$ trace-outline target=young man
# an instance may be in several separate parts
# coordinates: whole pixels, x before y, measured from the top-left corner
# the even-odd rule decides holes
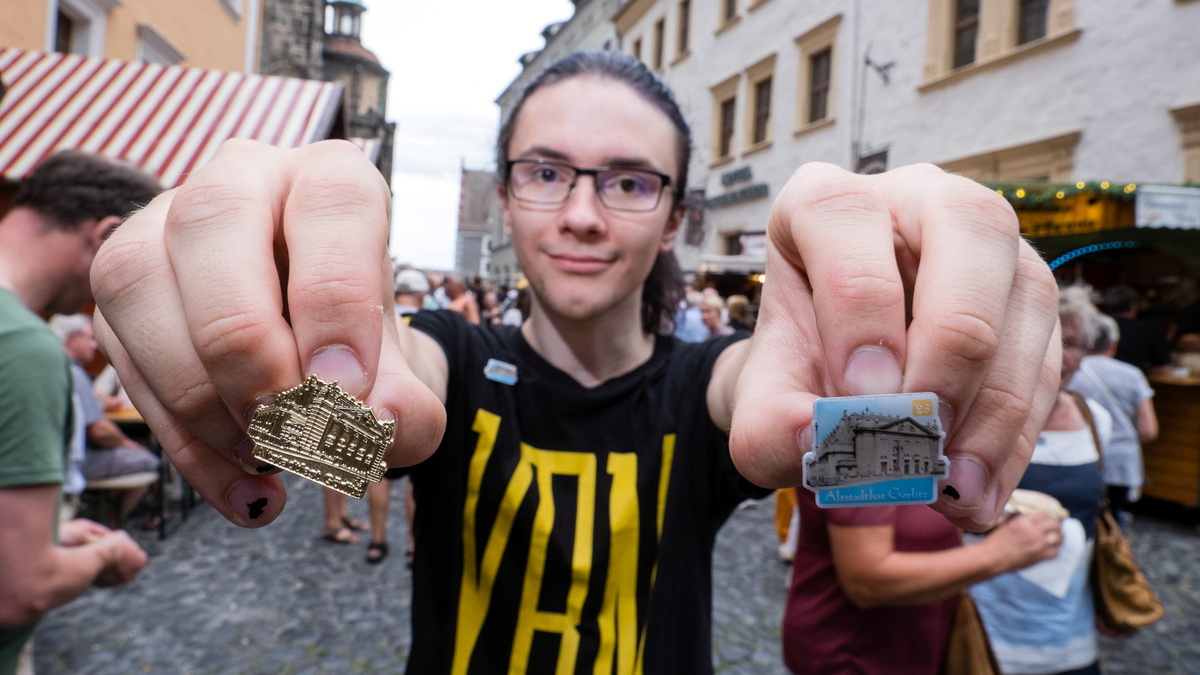
[[[259,398],[295,385],[307,372],[334,381],[398,424],[388,464],[410,466],[417,495],[414,637],[408,672],[530,671],[709,672],[710,558],[716,531],[740,499],[800,481],[803,438],[815,396],[933,389],[943,397],[954,469],[940,511],[974,530],[990,526],[1016,480],[1053,395],[1057,370],[1053,278],[1019,236],[1012,211],[992,191],[926,167],[868,178],[821,165],[802,169],[780,193],[769,226],[768,278],[754,342],[733,336],[689,346],[667,337],[683,283],[671,253],[682,216],[691,139],[670,91],[638,61],[609,52],[569,55],[532,84],[499,135],[498,162],[505,222],[531,291],[531,314],[519,329],[484,331],[449,313],[416,314],[408,325],[380,319],[390,296],[386,187],[347,146],[323,144],[288,153],[242,143],[230,144],[180,192],[147,208],[111,242],[94,278],[111,333],[104,340],[132,395],[188,478],[229,520],[248,527],[266,524],[284,508],[279,478],[227,460],[245,445],[247,418]],[[288,322],[275,254],[286,238]]]
[[[0,571],[0,673],[16,672],[18,658],[40,616],[84,593],[91,585],[112,586],[130,582],[147,562],[145,554],[124,531],[112,531],[91,521],[73,520],[58,528],[58,509],[71,431],[71,377],[64,349],[42,319],[53,313],[74,313],[92,298],[87,274],[100,245],[122,221],[124,215],[150,201],[160,189],[153,179],[127,167],[84,153],[62,152],[45,161],[25,180],[10,212],[0,222]]]

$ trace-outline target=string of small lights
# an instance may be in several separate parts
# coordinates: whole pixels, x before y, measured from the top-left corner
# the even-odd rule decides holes
[[[1015,207],[1045,204],[1082,194],[1086,195],[1105,196],[1115,200],[1128,201],[1134,199],[1137,188],[1136,183],[1114,183],[1107,181],[1079,181],[1071,184],[1033,183],[1026,184],[1010,183],[983,183],[1007,199]]]

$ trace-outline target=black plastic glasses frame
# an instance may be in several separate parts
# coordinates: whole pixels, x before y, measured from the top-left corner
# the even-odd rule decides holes
[[[668,175],[648,169],[625,167],[600,167],[588,169],[578,167],[558,161],[535,159],[520,159],[516,160],[508,160],[506,164],[506,180],[508,192],[513,198],[523,202],[544,205],[557,205],[565,203],[577,183],[578,177],[582,175],[592,176],[597,198],[607,209],[624,212],[649,212],[655,210],[661,202],[661,197],[664,190],[671,185],[671,179]],[[659,177],[662,181],[656,196],[654,205],[644,209],[633,209],[614,207],[608,204],[600,190],[599,174],[611,171],[625,171],[649,174]],[[572,170],[575,175],[562,199],[555,201],[534,200],[518,196],[512,185],[513,176],[512,167],[518,164],[527,164],[566,168]]]

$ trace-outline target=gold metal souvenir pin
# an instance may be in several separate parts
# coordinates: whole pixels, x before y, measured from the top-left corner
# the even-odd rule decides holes
[[[360,500],[365,492],[368,481],[380,482],[386,469],[383,456],[391,440],[395,425],[394,421],[380,422],[370,408],[340,388],[337,382],[328,382],[311,375],[303,383],[280,394],[272,404],[258,407],[250,423],[248,433],[254,442],[253,457]]]

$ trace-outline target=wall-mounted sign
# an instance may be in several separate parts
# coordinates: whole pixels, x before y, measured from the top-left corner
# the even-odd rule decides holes
[[[883,173],[888,170],[888,149],[864,155],[860,155],[857,160],[855,169],[856,173],[867,175]]]
[[[765,230],[760,232],[744,232],[739,235],[740,255],[749,256],[765,260],[767,248],[767,238]]]
[[[720,177],[721,184],[726,187],[734,183],[739,182],[748,181],[752,179],[752,171],[750,165],[722,173]]]
[[[1136,204],[1136,227],[1187,229],[1200,229],[1200,188],[1194,188],[1142,185],[1137,189]]]
[[[1132,226],[1132,202],[1117,200],[1100,195],[1081,193],[1045,202],[1014,205],[1022,234],[1027,237],[1033,238],[1090,233]]]

